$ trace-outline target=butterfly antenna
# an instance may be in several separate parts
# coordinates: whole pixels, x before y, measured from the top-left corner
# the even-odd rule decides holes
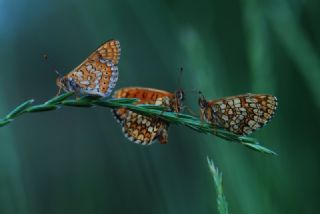
[[[190,89],[192,90],[186,90],[186,92],[189,92],[199,94],[199,91],[195,89]]]
[[[182,87],[182,82],[183,70],[184,70],[182,66],[180,68],[178,80],[178,85],[181,90]]]
[[[59,70],[54,69],[54,71],[59,77],[63,76],[57,71]]]
[[[56,68],[55,66],[50,63],[48,59],[48,55],[47,54],[43,54],[43,58],[45,62],[49,65],[54,72],[60,77],[62,76]]]
[[[178,85],[180,90],[182,90],[182,79],[184,69],[181,65],[180,69],[178,81]],[[201,92],[195,89],[191,89],[193,90],[183,90],[185,92],[189,92],[201,94]]]
[[[203,98],[204,100],[205,98],[202,92],[199,90],[198,92],[199,96]]]

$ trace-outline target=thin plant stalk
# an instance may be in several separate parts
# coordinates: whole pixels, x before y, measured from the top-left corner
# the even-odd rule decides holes
[[[260,145],[256,139],[249,137],[236,135],[221,128],[212,126],[213,125],[201,120],[196,117],[182,113],[169,112],[165,111],[165,107],[154,105],[134,105],[139,99],[131,98],[109,99],[98,98],[100,97],[85,96],[78,99],[68,99],[75,94],[73,93],[66,93],[53,98],[43,103],[44,104],[32,105],[35,101],[33,99],[27,100],[8,113],[4,118],[0,119],[0,127],[6,126],[15,120],[16,118],[21,116],[26,113],[33,113],[56,110],[66,106],[88,108],[95,106],[97,106],[114,109],[120,108],[124,108],[146,116],[160,118],[172,124],[185,126],[200,133],[202,133],[214,135],[227,141],[239,143],[253,150],[272,155],[276,155],[276,153],[269,149]]]

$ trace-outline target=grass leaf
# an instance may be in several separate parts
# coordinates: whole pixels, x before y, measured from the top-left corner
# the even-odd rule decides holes
[[[223,193],[222,180],[222,173],[219,172],[218,168],[215,167],[214,162],[207,157],[207,160],[209,167],[211,173],[215,184],[215,187],[217,195],[217,205],[219,213],[220,214],[228,214],[228,204],[225,197]]]
[[[66,106],[82,107],[91,107],[94,105],[89,102],[85,102],[84,100],[64,100],[66,101],[62,101],[62,104]]]
[[[54,104],[59,103],[64,100],[65,100],[70,97],[74,95],[74,93],[73,92],[69,92],[69,93],[62,94],[59,96],[57,96],[51,99],[44,103],[47,104]]]
[[[53,105],[36,105],[34,106],[33,106],[27,109],[27,112],[38,112],[49,111],[54,110],[58,108],[59,108],[59,106]]]

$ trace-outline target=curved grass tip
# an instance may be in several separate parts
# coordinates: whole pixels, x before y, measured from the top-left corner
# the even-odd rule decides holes
[[[22,113],[29,107],[31,106],[31,105],[34,101],[34,99],[29,99],[31,100],[28,100],[18,106],[8,114],[5,118],[8,119],[12,119],[18,116]]]
[[[8,124],[13,120],[11,119],[3,119],[5,120],[1,120],[0,123],[0,127],[2,127]]]
[[[247,147],[256,151],[258,151],[266,154],[278,156],[279,155],[275,152],[267,148],[262,146],[259,144],[245,143],[241,143]]]

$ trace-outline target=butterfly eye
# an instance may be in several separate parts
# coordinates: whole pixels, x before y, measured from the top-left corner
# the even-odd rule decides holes
[[[182,101],[183,99],[184,101],[184,91],[182,89],[178,89],[180,90],[176,91],[176,97],[177,99]]]
[[[56,84],[59,88],[60,84],[60,77],[57,77],[56,80]]]
[[[208,103],[201,91],[198,91],[199,94],[198,103],[200,107],[200,108],[204,108],[208,107]]]
[[[203,96],[200,96],[198,100],[198,101],[200,108],[206,108],[208,105],[207,101],[205,100]]]
[[[63,77],[58,76],[56,79],[56,82],[57,86],[61,87],[65,86],[64,85]]]

